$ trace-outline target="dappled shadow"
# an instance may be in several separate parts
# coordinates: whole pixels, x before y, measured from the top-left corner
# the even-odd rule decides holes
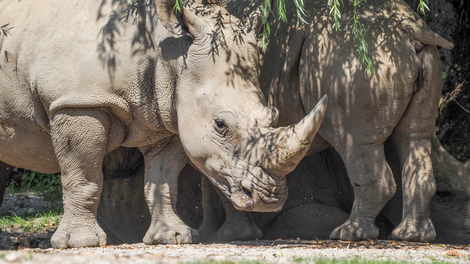
[[[136,29],[131,42],[133,50],[133,55],[142,55],[153,47],[151,35],[155,31],[156,15],[154,1],[150,0],[115,0],[109,1],[103,0],[96,16],[96,20],[106,19],[106,21],[98,35],[101,40],[97,47],[98,55],[102,63],[104,68],[107,68],[110,78],[113,79],[116,68],[116,62],[119,52],[116,48],[116,43],[126,29],[130,27],[135,27]]]
[[[388,137],[397,130],[405,137],[414,137],[404,134],[417,132],[430,134],[434,131],[423,125],[433,119],[430,113],[435,113],[437,107],[438,93],[434,92],[440,84],[439,77],[435,70],[439,62],[435,60],[425,66],[422,53],[425,46],[402,29],[402,24],[408,16],[401,13],[397,14],[398,9],[395,2],[383,1],[368,2],[362,10],[361,22],[367,31],[365,36],[369,49],[369,56],[378,73],[368,78],[365,73],[365,66],[358,62],[357,45],[350,29],[336,31],[332,29],[332,19],[329,14],[329,9],[320,1],[312,1],[307,4],[308,15],[305,20],[310,24],[295,28],[295,10],[292,3],[288,8],[289,22],[285,24],[272,20],[272,33],[261,71],[260,82],[263,92],[269,97],[269,103],[277,107],[280,112],[279,125],[283,126],[297,122],[316,104],[322,95],[327,94],[329,98],[328,110],[319,133],[324,139],[334,146],[345,162],[348,169],[351,182],[357,190],[357,194],[373,190],[375,198],[388,200],[394,183],[381,146]],[[417,147],[412,152],[404,173],[413,177],[429,171],[422,164],[429,155]],[[430,187],[413,182],[405,190],[411,199],[426,203],[430,190],[419,189]],[[353,6],[347,1],[342,9],[342,24],[350,27],[353,14]],[[426,107],[416,107],[417,97],[413,94],[429,92],[424,95],[420,95],[419,99]],[[410,208],[416,216],[423,208],[421,204]],[[426,182],[432,182],[432,174],[429,179],[420,179]],[[427,56],[433,56],[428,48]],[[358,200],[357,204],[364,204],[364,201]],[[428,87],[423,87],[427,80]]]

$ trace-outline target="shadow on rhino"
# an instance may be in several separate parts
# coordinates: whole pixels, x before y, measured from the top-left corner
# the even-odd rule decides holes
[[[252,220],[261,233],[257,238],[266,239],[287,239],[291,238],[312,239],[328,239],[331,232],[348,218],[352,207],[354,194],[341,157],[331,148],[316,154],[305,157],[294,171],[287,175],[287,184],[290,194],[282,210],[276,213],[251,213]],[[143,194],[144,178],[141,153],[135,149],[121,149],[108,157],[107,161],[117,167],[104,166],[105,182],[98,212],[99,223],[108,235],[108,243],[116,244],[137,242],[141,241],[150,223],[150,218]],[[434,166],[437,185],[437,191],[431,202],[431,215],[437,234],[436,243],[455,243],[470,244],[470,195],[467,187],[470,174],[470,161],[463,165],[445,151],[434,135],[432,160]],[[205,194],[201,193],[201,174],[188,164],[180,175],[178,183],[178,198],[177,207],[179,215],[187,225],[196,229],[201,227],[204,213],[211,213],[211,228],[205,231],[216,232],[226,222],[226,210],[214,188],[205,188]],[[380,229],[380,239],[387,239],[395,226],[400,222],[402,214],[402,195],[400,191],[389,201],[375,222]],[[401,184],[401,171],[398,156],[391,142],[386,141],[386,156],[394,175],[397,184]],[[217,233],[205,234],[201,232],[200,235],[210,241],[217,237]],[[212,212],[203,212],[203,198],[205,202],[204,207]],[[242,226],[251,232],[251,226]]]

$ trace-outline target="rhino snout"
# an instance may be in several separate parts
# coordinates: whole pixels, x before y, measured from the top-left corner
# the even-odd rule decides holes
[[[281,210],[287,198],[288,194],[285,178],[281,177],[274,185],[268,184],[262,184],[258,181],[242,180],[240,187],[235,189],[232,193],[231,199],[235,209],[256,212],[276,212]]]

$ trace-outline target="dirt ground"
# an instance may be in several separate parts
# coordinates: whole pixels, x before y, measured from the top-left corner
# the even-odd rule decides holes
[[[244,242],[236,241],[223,243],[177,245],[160,245],[150,246],[142,243],[117,245],[93,248],[71,249],[52,249],[50,243],[50,239],[56,227],[49,226],[33,233],[29,233],[18,227],[3,227],[0,235],[0,263],[55,263],[59,264],[74,263],[176,263],[186,262],[197,263],[210,261],[218,263],[227,262],[246,263],[247,261],[255,263],[282,263],[299,262],[310,263],[319,258],[338,259],[346,258],[350,259],[367,260],[400,261],[423,263],[441,262],[460,263],[470,263],[470,245],[451,245],[403,242],[383,240],[374,240],[355,242],[323,240],[268,240]],[[32,193],[5,196],[0,212],[13,212],[19,215],[30,213],[34,210],[40,212],[46,211],[52,206],[51,202],[43,201],[42,197]]]
[[[339,259],[348,258],[349,260],[382,261],[425,263],[447,262],[452,263],[470,263],[470,251],[468,246],[463,246],[417,243],[400,242],[380,240],[359,242],[331,241],[281,240],[272,241],[262,240],[264,241],[237,242],[206,244],[174,245],[161,245],[149,246],[142,243],[90,248],[60,250],[56,249],[41,249],[23,248],[16,251],[0,251],[0,263],[124,263],[201,263],[209,261],[215,263],[231,262],[238,263],[312,263],[316,260],[323,258],[332,259]]]

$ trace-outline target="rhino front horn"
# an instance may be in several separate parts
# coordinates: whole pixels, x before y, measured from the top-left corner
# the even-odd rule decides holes
[[[313,110],[299,122],[290,126],[277,128],[268,133],[265,149],[265,153],[267,154],[268,160],[265,166],[266,171],[277,176],[284,176],[293,171],[307,153],[314,138],[322,123],[326,110],[328,99],[326,94],[323,97]]]

